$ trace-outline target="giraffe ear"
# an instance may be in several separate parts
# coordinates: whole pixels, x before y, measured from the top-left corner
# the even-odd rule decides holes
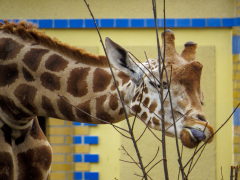
[[[139,63],[133,62],[133,61],[128,55],[128,51],[123,48],[119,45],[111,40],[110,38],[106,37],[105,42],[107,53],[111,65],[112,65],[117,69],[121,71],[130,76],[131,80],[137,84],[138,86],[143,80],[143,76],[144,74],[139,66],[142,66],[137,64]]]

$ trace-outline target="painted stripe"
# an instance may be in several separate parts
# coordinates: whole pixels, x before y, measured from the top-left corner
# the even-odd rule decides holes
[[[82,154],[74,154],[73,157],[73,161],[76,162],[82,162]]]
[[[166,19],[166,27],[169,28],[229,28],[237,26],[240,26],[240,17],[234,18],[174,18]],[[27,21],[37,24],[39,28],[61,28],[65,29],[70,28],[95,28],[95,25],[93,19],[27,19]],[[97,24],[99,28],[151,28],[155,27],[154,19],[148,18],[141,18],[137,19],[133,18],[134,19],[96,19]],[[158,27],[164,27],[164,23],[163,19],[158,19]],[[17,22],[21,19],[10,19],[8,20]]]
[[[84,162],[93,163],[98,163],[99,161],[99,155],[97,154],[84,154]]]
[[[240,36],[232,36],[232,54],[239,54],[240,52]]]
[[[83,180],[83,172],[74,172],[74,180]]]
[[[99,180],[99,173],[97,172],[85,172],[84,174],[85,180]]]
[[[84,144],[98,144],[99,141],[98,136],[84,136]]]
[[[240,126],[240,108],[237,108],[237,109],[233,115],[234,123],[233,121],[234,126]]]

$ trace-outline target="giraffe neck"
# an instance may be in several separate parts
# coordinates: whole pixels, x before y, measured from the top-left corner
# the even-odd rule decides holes
[[[1,73],[0,82],[0,107],[2,112],[0,117],[6,121],[15,125],[26,125],[35,116],[40,116],[51,117],[75,121],[90,123],[104,123],[101,119],[113,123],[124,119],[123,110],[110,72],[108,67],[100,67],[79,62],[43,46],[24,41],[20,38],[10,34],[0,33],[0,69]],[[121,94],[125,100],[127,105],[129,97],[132,93],[126,91],[134,88],[128,76],[116,70],[116,75],[117,81]]]

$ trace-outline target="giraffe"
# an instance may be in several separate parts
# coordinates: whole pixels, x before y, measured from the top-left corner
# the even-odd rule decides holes
[[[118,97],[117,90],[108,66],[108,62],[105,56],[97,56],[87,53],[81,49],[67,45],[55,39],[51,38],[31,24],[24,22],[14,23],[6,21],[0,24],[0,140],[0,179],[19,180],[33,179],[37,180],[47,179],[50,172],[52,150],[38,123],[36,116],[52,117],[65,120],[98,124],[115,123],[125,119],[124,112]],[[175,36],[171,30],[167,30],[165,34],[166,40],[165,50],[166,54],[166,70],[173,77],[168,84],[165,76],[163,77],[165,102],[165,121],[161,121],[161,106],[158,93],[159,85],[158,64],[156,60],[149,60],[142,64],[134,62],[128,51],[107,37],[105,41],[108,56],[113,68],[120,94],[126,107],[126,111],[129,116],[136,115],[148,126],[157,130],[161,130],[161,123],[165,123],[167,136],[175,136],[168,92],[168,87],[172,95],[173,116],[176,120],[177,136],[187,148],[194,148],[202,141],[212,142],[214,130],[207,121],[202,108],[203,97],[200,87],[202,64],[195,60],[196,44],[192,42],[187,42],[181,56],[176,52],[174,42]]]

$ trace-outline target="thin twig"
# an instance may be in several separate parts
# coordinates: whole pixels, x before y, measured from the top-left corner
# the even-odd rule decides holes
[[[85,3],[89,11],[91,16],[94,21],[96,29],[98,33],[100,40],[101,43],[105,53],[109,66],[114,82],[120,99],[121,99],[121,102],[126,120],[129,130],[134,147],[139,161],[143,175],[145,176],[146,173],[144,168],[140,153],[136,142],[135,139],[133,132],[131,128],[130,122],[128,118],[127,112],[124,105],[124,102],[120,94],[120,92],[112,69],[111,66],[106,50],[106,49],[103,43],[102,38],[100,33],[95,19],[88,3],[84,0]],[[146,175],[145,180],[147,180],[147,176]]]
[[[167,163],[166,152],[165,134],[165,122],[164,124],[165,116],[164,110],[163,91],[163,80],[162,75],[163,71],[161,67],[161,63],[164,67],[164,63],[165,53],[164,51],[164,57],[162,58],[160,48],[159,38],[158,33],[157,14],[156,5],[156,1],[154,0],[152,0],[153,13],[155,22],[156,39],[157,43],[158,58],[159,70],[160,88],[159,100],[160,98],[161,105],[162,123],[161,122],[162,128],[162,149],[163,159],[163,163],[165,178],[167,180],[169,179]],[[165,35],[164,37],[164,48],[165,46]],[[165,12],[164,14],[164,20],[165,18]],[[164,1],[164,6],[165,4],[165,0]],[[165,47],[164,50],[165,51]],[[162,59],[162,63],[161,62]]]
[[[157,150],[157,151],[154,157],[145,167],[146,168],[155,160],[159,152],[159,146]]]

